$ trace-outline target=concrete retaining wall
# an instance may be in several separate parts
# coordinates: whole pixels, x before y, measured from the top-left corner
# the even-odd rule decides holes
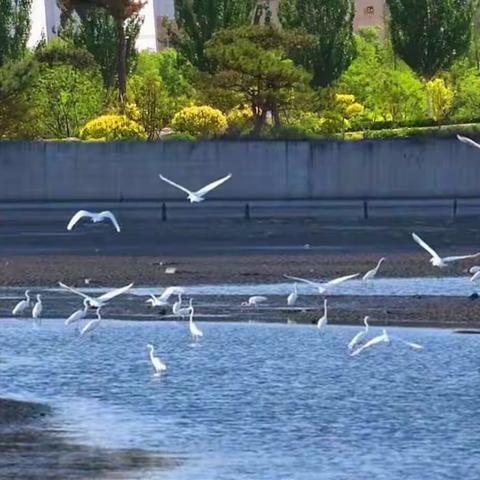
[[[354,142],[324,141],[320,142],[248,141],[107,143],[53,142],[0,142],[0,202],[19,201],[167,201],[184,199],[185,195],[158,179],[159,173],[194,189],[230,172],[234,175],[228,183],[213,192],[210,198],[227,201],[234,200],[264,200],[273,201],[339,199],[410,199],[480,197],[480,151],[454,140],[424,139],[394,139]]]

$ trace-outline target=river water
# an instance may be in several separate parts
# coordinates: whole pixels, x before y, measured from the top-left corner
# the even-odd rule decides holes
[[[54,407],[54,419],[75,443],[108,448],[143,448],[186,459],[175,470],[143,472],[141,479],[270,480],[350,479],[361,480],[452,479],[477,480],[480,476],[480,424],[478,396],[480,385],[478,358],[480,336],[456,335],[446,330],[388,328],[393,341],[388,345],[378,345],[353,358],[345,347],[359,327],[328,326],[322,334],[313,326],[260,323],[198,323],[205,336],[197,343],[191,341],[186,322],[103,322],[91,338],[79,339],[73,327],[65,327],[61,320],[45,320],[36,328],[31,321],[4,319],[0,331],[0,389],[2,395],[45,402]],[[169,367],[165,375],[153,376],[145,344],[152,342],[157,348],[157,354]],[[399,338],[422,344],[425,348],[417,353],[400,342]],[[381,330],[372,328],[372,337]]]

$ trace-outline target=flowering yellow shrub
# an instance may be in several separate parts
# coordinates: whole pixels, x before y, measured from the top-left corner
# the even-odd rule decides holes
[[[246,107],[242,108],[238,108],[238,107],[228,112],[227,116],[228,130],[229,133],[241,135],[246,133],[253,128],[253,116],[251,108]]]
[[[85,140],[109,141],[122,140],[145,140],[147,136],[143,127],[134,121],[123,115],[111,114],[113,115],[104,115],[96,118],[86,123],[80,130],[80,139]]]
[[[184,108],[175,114],[171,126],[176,132],[187,133],[196,137],[202,138],[206,138],[223,133],[227,127],[227,121],[225,116],[221,111],[208,106],[193,106]]]

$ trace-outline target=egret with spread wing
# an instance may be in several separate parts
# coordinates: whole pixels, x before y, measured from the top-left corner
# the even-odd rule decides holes
[[[63,288],[83,297],[88,301],[89,307],[96,308],[100,308],[107,304],[111,300],[116,297],[128,291],[134,284],[132,283],[126,286],[116,289],[110,291],[98,297],[92,297],[72,287],[66,285],[59,281],[59,285]]]
[[[204,201],[204,196],[212,190],[216,188],[231,178],[232,174],[228,174],[228,175],[213,182],[194,192],[180,185],[165,177],[160,174],[159,176],[161,180],[181,190],[186,193],[188,200],[192,203],[198,203]]]
[[[93,223],[97,223],[106,220],[110,220],[114,226],[117,232],[121,231],[120,227],[115,217],[111,211],[104,211],[97,213],[84,210],[80,210],[74,214],[67,226],[67,230],[71,231],[76,224],[83,218],[89,218]]]
[[[256,309],[260,303],[263,303],[267,301],[268,300],[267,297],[261,296],[251,296],[246,302],[242,302],[241,305],[242,306],[255,306]]]
[[[357,349],[352,352],[350,356],[355,356],[359,354],[365,350],[372,347],[373,346],[382,343],[389,343],[390,339],[386,330],[384,329],[383,328],[382,334],[377,336],[373,338]]]
[[[169,305],[169,300],[172,295],[176,295],[185,293],[185,289],[181,287],[171,286],[165,289],[159,297],[157,297],[150,293],[150,297],[152,297],[145,302],[148,303],[152,306],[165,306]]]
[[[315,282],[310,280],[292,276],[284,275],[286,278],[302,282],[312,286],[312,287],[317,288],[320,294],[324,294],[333,287],[358,276],[358,272],[357,274],[349,275],[340,277],[324,283]]]
[[[476,148],[480,148],[480,144],[467,137],[457,134],[457,139],[461,142],[474,147]]]
[[[420,237],[414,233],[412,233],[412,237],[414,241],[428,252],[431,256],[430,263],[434,266],[443,268],[448,266],[448,264],[457,261],[468,259],[476,258],[480,256],[480,253],[477,253],[469,255],[458,256],[440,257],[437,252],[424,241]]]
[[[80,336],[82,337],[88,333],[90,333],[97,328],[100,324],[102,319],[101,314],[101,308],[98,308],[96,312],[98,318],[90,320],[87,324],[82,327],[80,331]]]

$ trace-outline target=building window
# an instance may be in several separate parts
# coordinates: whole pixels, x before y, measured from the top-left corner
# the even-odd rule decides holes
[[[373,15],[374,13],[374,7],[372,6],[367,6],[364,11],[365,11],[366,16],[367,15]]]

